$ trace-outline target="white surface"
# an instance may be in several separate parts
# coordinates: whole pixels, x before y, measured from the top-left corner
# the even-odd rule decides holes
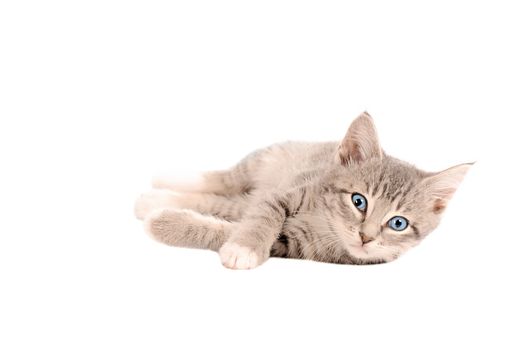
[[[198,349],[353,348],[414,349],[477,348],[526,349],[526,249],[527,240],[525,167],[528,68],[526,10],[507,1],[483,2],[446,1],[431,7],[423,2],[366,2],[362,6],[343,2],[236,1],[140,2],[106,0],[89,2],[55,1],[3,1],[0,5],[0,203],[2,228],[0,234],[0,349]],[[150,240],[132,214],[133,202],[155,174],[170,172],[184,174],[229,166],[253,149],[281,140],[329,140],[341,138],[351,120],[365,108],[375,117],[383,146],[388,152],[428,170],[438,170],[461,162],[478,161],[451,203],[441,227],[421,245],[394,263],[376,266],[339,266],[303,261],[272,260],[251,272],[224,269],[215,253],[166,247]]]

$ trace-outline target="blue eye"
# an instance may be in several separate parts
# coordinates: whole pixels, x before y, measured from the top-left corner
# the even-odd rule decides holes
[[[398,216],[396,216],[394,217],[388,221],[388,226],[392,229],[396,231],[402,231],[406,229],[408,225],[408,221],[404,217]]]
[[[365,197],[360,194],[356,193],[352,195],[352,201],[355,207],[356,207],[361,211],[365,211],[367,207],[367,201]]]

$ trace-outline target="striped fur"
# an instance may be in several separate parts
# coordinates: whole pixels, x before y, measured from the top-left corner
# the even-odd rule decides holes
[[[437,226],[442,212],[471,165],[463,164],[438,173],[427,173],[385,154],[380,146],[372,118],[365,112],[354,121],[341,142],[317,143],[289,142],[275,145],[252,153],[231,169],[206,173],[194,183],[185,183],[172,179],[159,179],[154,181],[155,190],[140,197],[136,204],[136,216],[145,221],[146,230],[159,241],[172,245],[219,251],[222,263],[228,267],[238,269],[252,268],[262,263],[270,256],[305,259],[344,264],[371,264],[392,261],[404,252],[417,244]],[[409,225],[404,231],[396,232],[386,225],[393,216],[402,216],[408,219]],[[365,197],[368,203],[366,211],[362,212],[355,207],[351,199],[353,193],[359,193]]]

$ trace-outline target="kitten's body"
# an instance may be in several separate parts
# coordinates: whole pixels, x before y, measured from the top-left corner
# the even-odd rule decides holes
[[[271,146],[253,153],[229,170],[206,173],[196,183],[184,183],[168,179],[158,179],[153,185],[166,190],[143,195],[136,205],[136,215],[141,219],[145,218],[146,228],[157,240],[173,245],[218,250],[225,266],[232,268],[253,268],[271,256],[302,258],[338,263],[363,264],[391,261],[418,242],[437,226],[441,212],[470,165],[462,165],[437,174],[429,174],[384,154],[380,147],[371,118],[365,113],[353,122],[343,142],[313,143],[290,142]],[[405,215],[410,224],[403,232],[396,232],[387,226],[387,221]],[[359,211],[351,201],[351,195],[360,193],[369,206]]]

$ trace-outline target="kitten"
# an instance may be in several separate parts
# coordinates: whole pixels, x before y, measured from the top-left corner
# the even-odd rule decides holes
[[[426,237],[439,223],[442,212],[472,164],[462,164],[437,173],[424,172],[407,163],[386,155],[380,146],[372,118],[365,112],[352,122],[342,142],[314,143],[287,142],[256,151],[228,170],[204,173],[199,181],[186,183],[165,179],[154,180],[154,187],[165,190],[142,195],[136,203],[136,216],[145,221],[145,228],[154,238],[169,245],[217,250],[225,267],[236,269],[248,269],[258,266],[271,256],[307,259],[333,263],[356,264],[371,264],[392,261]]]

